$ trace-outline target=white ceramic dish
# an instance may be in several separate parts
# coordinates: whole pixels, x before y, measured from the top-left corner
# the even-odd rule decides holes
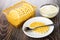
[[[59,12],[59,6],[57,4],[53,4],[49,3],[51,4],[45,4],[41,6],[39,10],[40,10],[40,15],[41,15],[48,18],[52,18],[56,16]],[[53,8],[53,9],[52,10],[52,8]]]
[[[49,28],[48,32],[47,32],[44,34],[39,34],[31,31],[27,32],[23,29],[26,27],[29,27],[30,23],[33,22],[37,21],[42,22],[44,22],[47,26],[49,24],[53,24],[53,23],[50,19],[43,17],[36,17],[32,18],[26,21],[23,26],[22,29],[25,34],[30,37],[35,38],[41,38],[47,36],[52,33],[52,32],[54,28],[54,26],[49,26]]]

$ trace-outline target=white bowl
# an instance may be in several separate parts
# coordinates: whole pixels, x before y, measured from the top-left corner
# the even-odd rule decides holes
[[[26,21],[23,26],[22,29],[25,34],[30,37],[35,38],[41,38],[47,36],[52,33],[52,32],[54,28],[54,26],[49,26],[49,28],[48,32],[47,32],[43,34],[39,34],[31,31],[27,32],[23,29],[26,27],[29,27],[30,23],[33,22],[37,21],[45,23],[46,25],[50,24],[54,24],[53,23],[50,19],[43,17],[35,17],[33,18],[32,18]]]
[[[40,10],[40,13],[43,16],[48,18],[52,18],[55,17],[59,13],[59,6],[57,4],[51,4],[51,3],[50,4],[45,4],[40,7],[39,10]],[[45,7],[45,9],[46,11],[43,10],[41,10],[41,8]],[[50,11],[50,10],[54,9],[53,11]],[[48,10],[49,13],[47,13],[47,10]],[[50,7],[53,7],[52,9]],[[56,7],[56,9],[53,8]],[[43,13],[42,11],[44,11]],[[48,9],[47,8],[48,8]],[[46,9],[47,9],[47,10]]]

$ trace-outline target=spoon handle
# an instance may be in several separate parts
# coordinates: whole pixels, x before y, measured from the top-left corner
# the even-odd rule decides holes
[[[40,27],[51,26],[55,25],[56,24],[47,24],[49,25],[39,26],[33,29],[35,29]]]
[[[42,26],[40,27],[49,26],[53,26],[55,24],[51,24]]]

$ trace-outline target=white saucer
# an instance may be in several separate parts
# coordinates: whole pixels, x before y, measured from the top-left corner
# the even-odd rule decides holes
[[[46,31],[46,33],[42,35],[31,31],[27,32],[23,29],[26,27],[29,27],[30,23],[36,21],[42,22],[46,24],[46,25],[50,24],[54,24],[53,23],[50,19],[43,17],[35,17],[33,18],[32,18],[26,21],[24,24],[22,29],[25,34],[30,37],[35,38],[41,38],[47,36],[52,33],[52,32],[54,28],[54,26],[49,26],[49,29],[47,33]]]

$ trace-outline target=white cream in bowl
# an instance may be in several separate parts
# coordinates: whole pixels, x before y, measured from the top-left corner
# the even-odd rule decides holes
[[[58,13],[59,12],[59,8],[58,5],[48,4],[46,5],[44,5],[40,7],[40,14],[45,17],[51,18],[55,17]]]

